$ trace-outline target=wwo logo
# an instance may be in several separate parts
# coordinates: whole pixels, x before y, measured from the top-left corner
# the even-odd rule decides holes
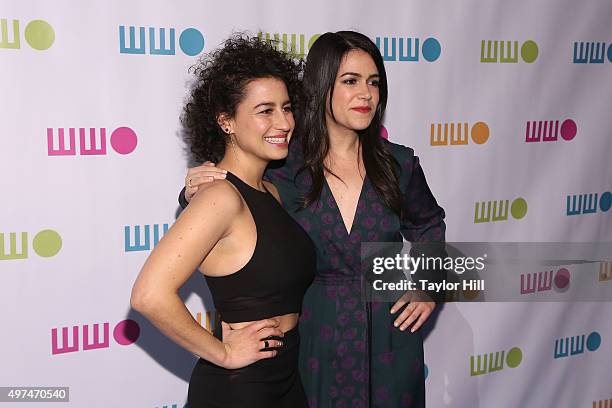
[[[601,282],[612,281],[612,261],[607,262],[603,261],[604,262],[600,262],[600,267],[598,275],[598,281]]]
[[[553,270],[522,274],[520,276],[520,293],[523,295],[539,292],[549,291],[553,289],[553,284],[556,291],[563,292],[569,288],[571,275],[568,269],[564,268],[561,268],[555,272],[553,277]]]
[[[522,360],[522,353],[521,349],[517,347],[513,347],[506,354],[505,350],[496,352],[486,353],[482,355],[470,356],[470,376],[476,376],[483,375],[497,371],[500,371],[504,369],[504,363],[511,368],[515,368],[519,366]]]
[[[567,119],[562,122],[559,128],[559,120],[529,121],[526,123],[525,142],[529,143],[540,142],[546,142],[557,141],[559,134],[563,140],[568,141],[572,140],[577,135],[577,127],[576,122],[571,119]]]
[[[592,408],[612,408],[612,398],[609,399],[596,401],[593,401],[593,403]]]
[[[554,359],[558,359],[578,355],[584,353],[585,341],[586,336],[586,346],[588,351],[593,352],[599,348],[601,344],[601,336],[598,332],[594,331],[587,336],[585,335],[580,335],[556,339],[554,347]]]
[[[124,248],[125,252],[142,251],[146,251],[150,250],[158,244],[161,238],[169,230],[169,224],[165,223],[163,224],[151,224],[128,226],[124,226]],[[151,229],[153,232],[153,240],[151,243]],[[133,236],[133,243],[131,238]],[[133,235],[132,232],[132,227],[133,229]]]
[[[155,55],[163,55],[167,56],[176,54],[176,28],[162,28],[148,27],[148,31],[142,26],[129,26],[127,37],[126,34],[126,27],[122,25],[119,28],[119,51],[123,54],[131,54],[142,55],[146,54]],[[179,47],[183,53],[189,56],[195,56],[202,52],[204,48],[204,37],[200,31],[194,28],[187,28],[181,32],[178,41]]]
[[[388,140],[389,138],[389,134],[388,130],[385,126],[381,125],[380,136],[384,139]]]
[[[481,50],[480,63],[518,63],[518,41],[508,41],[486,40],[481,40]],[[537,58],[539,52],[537,44],[534,41],[528,40],[521,45],[520,54],[523,61],[527,63],[533,63]]]
[[[204,323],[202,317],[202,312],[197,312],[195,318],[198,324],[210,332],[213,332],[216,323],[220,317],[216,311],[207,311],[204,313],[205,317]]]
[[[517,219],[521,219],[526,215],[528,207],[526,200],[520,197],[514,200],[509,207],[509,200],[494,200],[486,202],[484,201],[475,203],[474,218],[474,224],[501,221],[506,221],[508,218],[508,210],[510,207],[510,212],[513,218]]]
[[[572,216],[597,213],[599,203],[599,211],[603,213],[608,212],[612,205],[612,193],[609,191],[605,191],[599,197],[598,193],[592,193],[572,195],[567,195],[566,200],[566,216]]]
[[[21,244],[19,246],[17,240],[18,233],[11,231],[8,235],[8,251],[5,240],[5,233],[0,233],[0,260],[15,260],[28,258],[28,232],[23,232],[19,233]],[[46,229],[39,232],[35,235],[32,244],[35,253],[42,257],[53,257],[61,250],[62,244],[62,239],[58,232],[50,229]]]
[[[31,20],[25,27],[24,36],[27,43],[32,49],[40,51],[46,50],[52,46],[55,40],[55,32],[52,26],[47,22],[43,20]],[[6,19],[0,19],[0,49],[21,49],[21,43],[20,20],[12,20],[11,26],[12,30],[9,30],[9,25]]]
[[[421,56],[426,62],[434,62],[440,57],[441,51],[441,44],[437,39],[430,37],[422,41],[418,38],[390,37],[379,37],[377,36],[375,40],[376,45],[379,49],[385,61],[414,62],[418,62]]]
[[[277,49],[296,57],[303,58],[316,40],[318,39],[321,34],[317,34],[309,35],[301,33],[296,34],[280,33],[258,32],[257,36],[260,40],[264,40],[267,42],[273,42]]]
[[[607,53],[607,58],[609,62],[612,62],[612,43],[609,45],[606,54],[606,46],[605,42],[574,42],[573,49],[573,64],[603,64],[605,60],[605,56]]]
[[[51,355],[79,352],[82,346],[82,351],[110,348],[110,326],[109,321],[101,324],[96,323],[91,326],[87,324],[80,326],[76,325],[71,328],[67,327],[62,327],[61,332],[61,346],[58,334],[58,328],[52,328],[51,333]],[[123,346],[129,345],[135,342],[138,338],[140,334],[140,328],[137,322],[131,319],[127,319],[117,323],[114,327],[113,332],[113,337],[116,343]],[[78,336],[81,332],[82,337]]]
[[[62,128],[57,128],[54,133],[54,128],[47,128],[47,148],[48,156],[73,156],[77,155],[76,133],[76,128],[69,128],[67,132]],[[84,156],[99,155],[107,155],[107,128],[99,128],[97,133],[95,128],[78,128],[79,144],[78,155]],[[138,141],[136,133],[130,127],[118,127],[110,134],[110,144],[114,151],[122,155],[126,155],[131,153],[136,149]],[[65,139],[68,132],[68,140]]]
[[[490,135],[490,131],[488,125],[484,122],[477,122],[470,128],[467,122],[461,123],[432,123],[430,127],[430,146],[447,146],[468,145],[469,141],[468,137],[471,136],[473,142],[477,144],[482,144],[486,143]]]

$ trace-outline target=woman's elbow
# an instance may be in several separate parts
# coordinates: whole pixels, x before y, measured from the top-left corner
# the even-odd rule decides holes
[[[152,295],[151,292],[144,288],[138,286],[134,286],[131,293],[130,302],[131,308],[137,311],[142,314],[146,314],[146,313],[155,307],[155,296]]]

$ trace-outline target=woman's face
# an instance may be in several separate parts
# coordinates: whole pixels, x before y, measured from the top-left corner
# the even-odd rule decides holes
[[[351,50],[344,56],[337,73],[332,99],[333,118],[329,106],[329,95],[326,107],[326,124],[328,129],[331,133],[336,129],[357,131],[366,129],[370,124],[375,114],[379,101],[379,73],[373,60],[369,54],[362,50]]]
[[[295,125],[289,97],[285,83],[281,80],[276,78],[260,78],[252,81],[245,86],[244,92],[245,96],[237,106],[235,116],[229,120],[230,133],[234,133],[236,146],[240,150],[242,155],[246,155],[266,161],[284,159],[288,153],[288,144]]]

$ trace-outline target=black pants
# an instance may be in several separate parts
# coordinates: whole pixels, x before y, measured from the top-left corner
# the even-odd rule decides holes
[[[193,370],[189,384],[188,399],[189,408],[225,408],[229,407],[268,408],[304,408],[308,406],[298,368],[299,332],[297,326],[284,334],[283,344],[275,357],[260,360],[248,366],[238,369],[225,369],[200,358]],[[220,337],[219,330],[215,330],[215,336]]]

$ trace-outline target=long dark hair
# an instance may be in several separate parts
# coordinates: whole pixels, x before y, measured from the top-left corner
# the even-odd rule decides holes
[[[399,166],[386,147],[380,133],[388,95],[387,79],[383,60],[377,47],[366,35],[352,31],[341,31],[334,33],[328,32],[320,36],[309,50],[303,78],[304,88],[309,98],[309,105],[300,121],[298,134],[301,141],[304,158],[304,164],[297,174],[305,170],[310,174],[312,181],[311,188],[302,199],[302,209],[307,207],[319,200],[324,184],[324,171],[332,172],[325,167],[324,161],[330,146],[328,130],[326,124],[326,101],[329,93],[329,104],[331,109],[335,81],[342,59],[349,51],[358,49],[366,52],[372,57],[379,74],[379,102],[375,114],[369,127],[358,132],[364,165],[368,176],[374,188],[387,207],[399,215],[401,211],[401,203],[398,172]]]

